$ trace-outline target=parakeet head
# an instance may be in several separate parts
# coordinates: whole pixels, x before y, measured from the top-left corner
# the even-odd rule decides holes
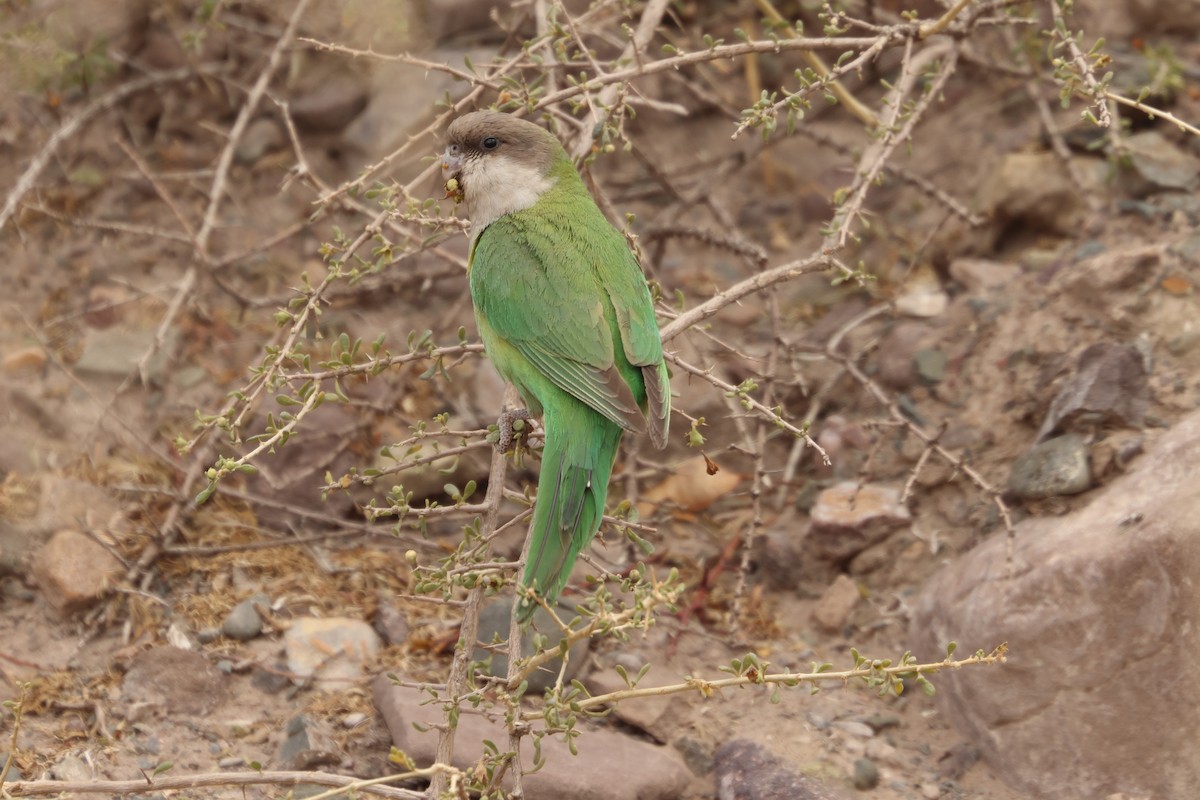
[[[501,216],[531,207],[556,180],[550,174],[555,161],[567,158],[555,136],[533,123],[501,112],[472,112],[456,119],[449,127],[447,146],[442,159],[442,171],[448,193],[466,204],[473,229],[476,233]]]

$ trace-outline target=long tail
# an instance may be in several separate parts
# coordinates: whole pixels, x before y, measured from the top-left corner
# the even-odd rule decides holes
[[[622,429],[577,400],[565,395],[544,406],[545,443],[531,530],[532,539],[522,584],[533,588],[549,605],[555,603],[568,580],[577,556],[597,532],[603,515],[609,480]],[[526,623],[538,608],[537,602],[523,598],[519,610],[520,619]]]

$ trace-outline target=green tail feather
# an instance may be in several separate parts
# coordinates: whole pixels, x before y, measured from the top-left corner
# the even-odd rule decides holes
[[[552,607],[568,580],[576,558],[597,532],[603,515],[609,480],[622,429],[572,397],[564,394],[544,406],[544,427],[546,438],[531,529],[531,543],[522,584],[535,590]],[[521,621],[527,623],[539,606],[532,600],[522,599],[518,611]]]

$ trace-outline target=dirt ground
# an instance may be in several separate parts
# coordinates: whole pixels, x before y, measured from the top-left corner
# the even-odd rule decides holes
[[[390,669],[416,681],[445,681],[461,609],[414,596],[413,558],[426,567],[454,550],[467,519],[446,514],[419,526],[364,518],[365,504],[387,505],[388,480],[323,494],[327,482],[391,463],[379,451],[444,413],[449,429],[478,433],[495,420],[503,386],[477,353],[454,354],[431,376],[427,358],[343,382],[345,397],[306,416],[294,439],[254,459],[260,474],[230,476],[203,506],[191,504],[217,457],[243,454],[290,409],[269,399],[298,391],[299,378],[245,408],[242,445],[203,424],[238,400],[290,327],[281,310],[327,273],[323,257],[361,234],[378,208],[365,192],[319,206],[324,190],[351,180],[400,138],[386,124],[370,133],[360,121],[384,104],[413,104],[407,132],[422,129],[443,86],[414,68],[394,87],[369,62],[289,48],[215,195],[211,192],[228,134],[289,19],[268,4],[226,3],[220,25],[199,22],[191,3],[145,11],[100,1],[67,7],[9,4],[0,119],[0,197],[21,200],[0,236],[6,251],[0,332],[1,673],[5,699],[22,700],[23,717],[10,750],[23,778],[128,779],[170,762],[169,775],[280,765],[288,722],[301,713],[327,726],[338,757],[319,768],[361,777],[386,774],[389,737],[372,704],[368,676]],[[913,473],[924,449],[888,405],[963,457],[989,487],[1004,492],[1012,463],[1032,446],[1061,379],[1085,346],[1103,339],[1152,342],[1156,358],[1140,443],[1149,443],[1197,401],[1194,336],[1198,206],[1194,192],[1107,160],[1073,107],[1059,118],[1088,191],[1075,186],[1057,160],[1023,80],[982,64],[1005,44],[981,39],[981,61],[965,62],[891,166],[930,182],[978,217],[975,225],[892,173],[868,195],[869,227],[843,260],[874,276],[861,284],[818,271],[744,298],[667,347],[732,386],[755,377],[758,398],[830,450],[832,467],[715,384],[673,365],[677,416],[664,454],[628,442],[609,502],[656,496],[653,569],[677,567],[687,588],[678,614],[664,614],[648,636],[594,643],[587,674],[626,656],[651,662],[652,674],[718,676],[718,668],[751,649],[777,669],[851,663],[850,649],[893,659],[911,647],[906,608],[928,576],[987,537],[1006,535],[995,497],[937,457]],[[664,289],[664,320],[753,274],[818,251],[834,191],[848,184],[868,137],[841,108],[816,108],[795,135],[729,137],[754,81],[786,83],[800,62],[789,55],[760,59],[750,79],[745,60],[710,63],[694,86],[656,75],[641,90],[689,114],[644,106],[626,131],[636,150],[601,157],[589,173],[619,217],[632,212],[648,275]],[[701,756],[743,734],[850,796],[858,760],[879,768],[871,798],[1015,798],[920,690],[887,697],[856,686],[786,692],[778,705],[758,690],[679,698],[671,713]],[[333,286],[297,343],[312,365],[287,364],[293,374],[324,369],[341,333],[399,354],[424,330],[439,347],[477,341],[463,271],[467,239],[448,225],[424,251]],[[262,674],[280,670],[284,632],[303,616],[378,621],[384,609],[399,610],[407,635],[372,655],[363,677],[339,689],[267,685]],[[807,554],[800,544],[819,491],[845,480],[909,490],[911,519],[840,562]],[[115,589],[77,609],[58,609],[31,565],[52,533],[80,529],[120,560]],[[126,673],[149,648],[185,644],[215,667],[213,704],[193,714],[132,704]],[[1120,281],[1075,292],[1061,277],[1087,259],[1144,246],[1164,248],[1136,305]],[[488,444],[476,434],[458,458],[398,476],[418,508],[427,497],[448,503],[443,484],[487,483]],[[1181,119],[1200,118],[1200,46],[1165,34],[1181,83],[1168,100]],[[350,11],[313,8],[299,34],[358,47],[370,38]],[[265,631],[243,642],[218,633],[232,608],[252,595],[265,596]],[[689,472],[688,420],[703,418],[704,452],[734,479],[715,489]],[[1137,115],[1132,132],[1161,132],[1153,158],[1200,156],[1197,139]],[[816,622],[828,588],[844,573],[860,593],[834,627]],[[1004,495],[1012,518],[1066,513],[1088,494],[1033,500]],[[892,52],[851,87],[873,108],[899,65]],[[438,150],[437,136],[423,138],[385,177],[407,184]],[[593,556],[617,572],[634,564],[633,547],[610,531]],[[114,100],[109,92],[138,78],[144,66],[181,76]],[[493,42],[470,31],[424,54],[432,62]],[[1144,40],[1111,41],[1131,70],[1156,65]],[[670,34],[681,42],[698,30],[703,4],[684,4]],[[714,774],[700,770],[685,796],[716,797]],[[519,556],[521,524],[495,542],[498,557]],[[833,337],[869,382],[858,380],[825,350]],[[290,100],[299,138],[293,143],[273,101]],[[54,135],[57,144],[28,186],[19,182]],[[99,100],[95,117],[64,133],[63,123]],[[509,469],[510,488],[532,485],[534,469]],[[1045,158],[1014,178],[1013,153]],[[633,721],[598,722],[646,739]],[[1120,467],[1093,463],[1097,487]],[[732,28],[740,14],[726,10],[708,23]],[[1057,114],[1057,90],[1046,81],[1039,87]],[[195,790],[191,796],[224,796],[243,789]],[[196,79],[196,64],[225,65]],[[1000,643],[963,641],[964,652]],[[176,445],[202,434],[187,454]]]

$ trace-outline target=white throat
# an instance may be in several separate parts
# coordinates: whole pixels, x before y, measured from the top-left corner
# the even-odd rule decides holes
[[[555,184],[555,179],[546,177],[533,167],[507,158],[494,158],[482,157],[469,160],[464,166],[463,177],[466,203],[471,224],[471,237],[476,237],[491,223],[503,216],[533,206],[545,191]]]

